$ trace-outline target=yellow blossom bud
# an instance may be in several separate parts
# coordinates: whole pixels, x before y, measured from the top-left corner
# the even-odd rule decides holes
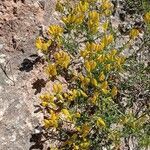
[[[117,50],[115,49],[114,48],[111,52],[112,57],[113,56],[117,54]]]
[[[97,65],[95,61],[91,60],[92,61],[86,61],[85,63],[85,67],[88,72],[90,72],[95,69],[96,65]]]
[[[80,90],[81,95],[84,97],[89,97],[87,95],[84,91]]]
[[[70,114],[68,110],[66,109],[62,109],[62,113],[67,116],[71,115]]]
[[[103,10],[107,10],[111,9],[113,5],[112,4],[110,1],[111,0],[102,0],[102,5],[101,6]]]
[[[109,82],[105,81],[100,85],[102,86],[100,86],[103,93],[106,94],[108,93],[108,83]]]
[[[104,31],[107,31],[109,23],[107,20],[106,22],[102,24],[102,27]]]
[[[111,70],[111,65],[109,64],[106,65],[106,70],[109,71]]]
[[[94,86],[98,86],[97,80],[93,78],[92,77],[91,82]]]
[[[112,98],[113,97],[115,97],[116,96],[118,91],[117,92],[117,87],[114,86],[111,91]]]
[[[82,23],[84,19],[84,14],[79,12],[75,14],[70,14],[66,17],[63,17],[62,20],[66,25],[70,25],[73,24],[78,25]]]
[[[96,0],[83,0],[89,3],[92,3],[98,1]]]
[[[46,128],[53,127],[57,128],[58,126],[58,116],[52,111],[50,111],[50,115],[51,115],[49,119],[44,119],[44,125]]]
[[[78,146],[74,144],[73,146],[73,150],[79,150],[80,149],[79,146]]]
[[[90,81],[90,79],[86,77],[85,77],[83,81],[82,81],[84,85],[88,85]]]
[[[96,103],[99,93],[97,92],[96,91],[90,99],[93,104],[97,104]]]
[[[89,7],[89,3],[85,2],[82,2],[80,1],[75,8],[75,13],[82,12],[83,13],[87,11]]]
[[[102,39],[101,44],[102,42],[105,46],[105,47],[112,43],[114,39],[113,35],[111,34],[107,35],[105,35]]]
[[[150,23],[150,12],[148,12],[144,15],[144,19],[145,23]]]
[[[61,2],[59,1],[61,0],[58,0],[56,4],[56,11],[63,12],[64,8]]]
[[[90,126],[86,123],[84,124],[83,124],[81,128],[82,136],[83,138],[87,136],[90,130]]]
[[[104,72],[101,72],[99,76],[99,80],[102,81],[106,80],[105,79],[105,77]]]
[[[62,95],[61,94],[57,94],[57,98],[60,100],[63,100],[64,99]]]
[[[80,147],[83,149],[88,149],[90,145],[90,142],[84,142],[80,144]]]
[[[48,102],[43,101],[41,104],[43,107],[47,107],[48,106]]]
[[[95,11],[91,11],[89,12],[89,16],[88,25],[89,31],[95,34],[98,30],[99,24],[100,16],[98,12],[94,10]]]
[[[106,125],[104,121],[101,117],[99,117],[96,122],[97,127],[106,127]]]
[[[53,92],[57,94],[62,92],[62,84],[58,83],[54,83],[53,88]]]
[[[82,117],[80,116],[82,115],[78,112],[74,115],[78,118]]]
[[[48,30],[48,33],[55,38],[61,36],[64,30],[63,29],[63,28],[58,25],[51,25]]]
[[[138,29],[133,29],[131,30],[129,35],[131,39],[135,39],[139,34],[140,33]]]
[[[40,50],[41,52],[46,53],[48,52],[48,49],[52,42],[50,41],[52,40],[48,40],[47,42],[40,38],[37,38],[36,41],[35,46],[36,44],[36,48]]]
[[[70,63],[71,59],[68,53],[61,50],[61,51],[55,53],[54,56],[55,59],[57,64],[65,68],[67,68]]]
[[[49,76],[50,77],[56,76],[57,74],[56,65],[54,64],[49,64],[46,68],[45,72],[46,70],[46,72]]]
[[[87,55],[88,57],[89,52],[86,50],[82,50],[84,51],[80,51],[80,54],[84,59]]]
[[[84,79],[84,75],[83,77],[82,73],[78,73],[80,74],[78,76],[81,81],[85,80]]]
[[[43,101],[53,101],[54,100],[54,96],[48,93],[47,93],[40,95],[40,97],[39,98]]]
[[[98,62],[101,63],[105,61],[105,56],[103,55],[99,55],[97,59]]]

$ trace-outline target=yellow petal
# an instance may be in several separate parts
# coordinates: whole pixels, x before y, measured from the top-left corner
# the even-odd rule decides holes
[[[106,127],[106,125],[104,121],[101,117],[99,117],[96,122],[96,125],[99,127]]]

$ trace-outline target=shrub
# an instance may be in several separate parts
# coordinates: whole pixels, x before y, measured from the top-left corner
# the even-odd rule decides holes
[[[121,48],[116,49],[117,30],[113,29],[111,22],[111,15],[113,8],[112,3],[108,0],[83,0],[74,2],[66,0],[66,2],[57,1],[56,10],[60,12],[62,25],[51,25],[48,29],[47,33],[48,37],[39,37],[36,41],[36,47],[44,54],[43,56],[46,62],[46,66],[45,71],[49,79],[54,81],[52,91],[44,93],[40,96],[44,117],[43,124],[44,122],[44,129],[47,134],[47,139],[52,134],[59,143],[55,146],[59,149],[72,150],[87,149],[98,150],[106,148],[109,149],[120,149],[123,138],[125,140],[131,135],[138,140],[141,136],[147,140],[147,131],[143,130],[148,122],[148,118],[147,114],[140,114],[140,116],[135,116],[133,112],[130,111],[129,107],[123,107],[120,103],[119,98],[121,86],[122,78],[121,76],[125,71],[127,59],[122,53],[125,47],[129,48],[130,44],[139,36],[139,30],[133,28],[130,32],[129,39]],[[60,82],[58,76],[62,76],[64,80]]]

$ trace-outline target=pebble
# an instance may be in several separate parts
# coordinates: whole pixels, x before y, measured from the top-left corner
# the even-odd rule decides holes
[[[4,44],[0,44],[0,49],[1,51],[4,46]]]
[[[5,62],[6,58],[5,60],[6,56],[5,54],[1,54],[0,57],[0,62],[1,64]]]

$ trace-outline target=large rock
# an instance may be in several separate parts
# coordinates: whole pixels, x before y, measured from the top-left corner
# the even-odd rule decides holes
[[[30,143],[31,136],[34,132],[34,128],[39,125],[40,119],[40,114],[35,112],[36,108],[33,106],[38,104],[38,93],[41,89],[40,90],[33,87],[32,83],[42,76],[38,72],[36,68],[33,67],[33,62],[36,57],[31,57],[29,56],[36,53],[35,44],[35,39],[39,34],[42,27],[47,27],[50,23],[55,23],[55,19],[53,17],[55,2],[55,0],[40,0],[42,1],[34,0],[6,0],[4,1],[0,1],[0,17],[1,15],[0,24],[0,150],[29,150],[34,143]]]

